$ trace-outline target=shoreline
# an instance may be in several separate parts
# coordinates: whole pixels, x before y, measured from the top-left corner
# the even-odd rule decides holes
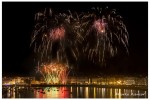
[[[104,85],[90,84],[33,84],[29,85],[2,85],[2,87],[12,87],[16,86],[16,87],[20,86],[29,87],[60,87],[64,86],[71,87],[71,86],[76,87],[91,87],[106,88],[121,88],[128,89],[132,88],[133,89],[148,90],[148,86],[144,85]]]

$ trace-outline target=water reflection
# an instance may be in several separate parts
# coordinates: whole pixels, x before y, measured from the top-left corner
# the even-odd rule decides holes
[[[3,88],[3,95],[2,93],[3,98],[148,98],[148,94],[146,90],[138,90],[130,89],[112,88],[108,88],[90,87],[85,86],[87,87],[71,86],[67,86],[69,87],[11,87]]]
[[[45,88],[38,88],[34,89],[34,94],[35,98],[70,98],[69,94],[70,96],[69,92],[71,92],[65,87],[47,87]]]

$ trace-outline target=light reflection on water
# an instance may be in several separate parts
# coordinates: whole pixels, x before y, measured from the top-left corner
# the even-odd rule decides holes
[[[72,86],[68,87],[7,87],[9,88],[5,89],[5,93],[3,90],[3,98],[148,98],[148,94],[147,91],[143,90],[126,89],[116,88],[106,88],[90,87],[91,86],[83,87],[75,86]]]

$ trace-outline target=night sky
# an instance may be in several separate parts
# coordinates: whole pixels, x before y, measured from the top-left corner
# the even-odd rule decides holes
[[[30,48],[31,36],[32,31],[33,33],[34,25],[34,14],[42,10],[46,7],[50,7],[56,10],[56,11],[63,10],[67,10],[69,9],[73,11],[77,11],[79,12],[83,10],[89,9],[92,7],[104,7],[108,6],[111,9],[116,9],[117,13],[117,14],[121,15],[129,33],[129,55],[118,55],[117,57],[113,58],[109,61],[105,67],[101,67],[93,65],[87,62],[86,61],[79,64],[80,66],[78,70],[80,73],[85,72],[89,73],[93,73],[100,72],[98,73],[103,73],[130,74],[143,74],[147,75],[148,73],[148,3],[146,2],[128,2],[123,2],[119,3],[115,2],[111,3],[111,2],[106,3],[104,2],[99,2],[81,3],[83,2],[75,3],[65,3],[67,2],[55,3],[48,2],[42,3],[43,2],[37,3],[31,3],[23,2],[19,3],[15,2],[12,3],[8,2],[3,2],[2,5],[2,74],[5,75],[32,75],[34,72],[35,67],[33,61],[34,57],[33,53],[33,49]]]

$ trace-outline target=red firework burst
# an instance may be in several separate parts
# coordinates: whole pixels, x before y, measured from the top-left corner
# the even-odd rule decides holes
[[[105,30],[106,26],[106,24],[103,19],[97,19],[99,20],[95,20],[93,24],[93,28],[95,28],[96,29],[98,33],[105,33],[106,28]]]
[[[65,28],[62,26],[58,27],[57,27],[51,30],[50,33],[50,39],[55,40],[60,40],[64,38],[65,34]]]

